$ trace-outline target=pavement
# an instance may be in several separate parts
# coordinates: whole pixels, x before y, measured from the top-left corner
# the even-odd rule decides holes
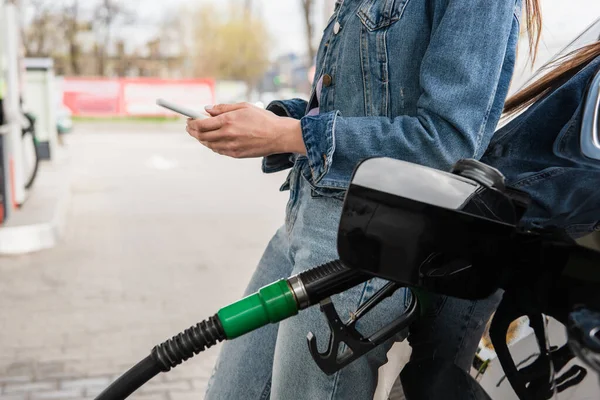
[[[7,220],[0,228],[0,255],[12,255],[23,254],[51,248],[56,246],[64,232],[71,195],[71,166],[69,154],[63,149],[59,150],[52,161],[41,161],[34,185],[27,195],[24,202],[19,208],[12,210]]]
[[[27,254],[0,257],[0,400],[91,399],[120,374],[148,354],[153,346],[212,314],[222,306],[239,298],[270,237],[283,221],[286,194],[277,192],[285,174],[265,175],[260,172],[260,160],[233,160],[213,154],[187,136],[183,122],[172,124],[79,124],[66,141],[71,169],[68,204],[63,235],[53,248]],[[142,400],[178,400],[201,399],[218,351],[211,349],[173,370],[154,379],[131,398]]]

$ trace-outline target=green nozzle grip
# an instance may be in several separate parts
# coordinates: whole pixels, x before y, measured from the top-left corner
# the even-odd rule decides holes
[[[261,288],[258,292],[251,295],[219,310],[218,315],[227,339],[233,339],[270,323],[275,323],[294,315],[298,314],[298,307],[293,293],[286,280],[282,280]]]

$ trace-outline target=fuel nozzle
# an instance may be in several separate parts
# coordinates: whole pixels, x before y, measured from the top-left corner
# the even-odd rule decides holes
[[[369,276],[359,271],[346,268],[339,260],[335,260],[286,279],[275,282],[262,288],[257,292],[221,309],[217,314],[223,329],[226,339],[233,339],[270,323],[276,323],[297,314],[301,310],[316,304],[325,299],[359,284],[369,279]]]
[[[320,302],[330,296],[348,289],[369,279],[369,276],[357,270],[348,269],[339,260],[328,263],[301,273],[288,279],[283,279],[263,287],[259,291],[221,309],[214,315],[153,348],[151,354],[120,377],[95,399],[100,400],[116,400],[125,399],[140,387],[159,373],[168,371],[197,354],[221,341],[234,339],[271,323],[275,323],[296,315],[298,311]]]

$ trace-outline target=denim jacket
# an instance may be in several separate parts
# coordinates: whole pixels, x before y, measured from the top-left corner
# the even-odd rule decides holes
[[[532,106],[525,112],[497,132],[494,136],[482,161],[497,168],[506,176],[508,184],[529,194],[533,200],[521,223],[528,228],[553,226],[565,229],[572,237],[579,237],[600,228],[600,161],[589,159],[580,150],[580,131],[583,113],[584,99],[591,81],[600,70],[600,56],[566,82]]]
[[[386,156],[446,170],[458,159],[482,156],[493,134],[500,117],[514,67],[522,0],[340,0],[324,32],[317,54],[315,83],[323,76],[323,87],[318,100],[320,115],[306,116],[308,110],[316,106],[315,89],[309,102],[298,99],[272,102],[267,108],[273,112],[301,120],[302,133],[307,152],[308,178],[315,189],[343,189],[347,187],[354,167],[363,159],[375,156]],[[273,172],[292,167],[297,155],[277,154],[263,158],[263,172]]]

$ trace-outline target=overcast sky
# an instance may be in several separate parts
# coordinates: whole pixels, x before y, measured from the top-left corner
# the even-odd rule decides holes
[[[554,47],[567,41],[600,16],[600,0],[542,0],[544,15],[544,27],[545,31],[544,40],[545,46]],[[257,12],[261,13],[269,27],[274,45],[274,53],[279,54],[290,51],[297,52],[305,52],[304,31],[301,15],[300,0],[254,0]],[[144,1],[139,3],[144,5],[138,11],[146,17],[159,19],[161,14],[168,8],[172,9],[178,5],[188,5],[201,4],[210,0],[169,0],[168,2],[156,1]],[[317,0],[319,11],[323,9],[322,2],[326,0]],[[225,0],[212,0],[216,4],[222,4]]]
[[[302,16],[301,0],[254,0],[254,5],[255,11],[263,17],[267,25],[271,35],[270,39],[274,46],[273,51],[275,55],[289,52],[302,53],[306,51],[304,27]],[[160,20],[161,15],[167,8],[173,10],[179,6],[186,5],[192,6],[206,3],[221,4],[226,0],[170,0],[167,2],[153,2],[147,1],[142,3],[144,5],[140,11],[140,16],[153,20]],[[325,0],[316,0],[320,3]]]

